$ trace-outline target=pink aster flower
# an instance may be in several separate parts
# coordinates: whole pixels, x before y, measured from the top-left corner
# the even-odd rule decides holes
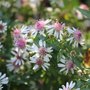
[[[26,39],[24,38],[19,38],[18,41],[17,39],[15,43],[18,48],[23,49],[25,48],[27,43],[26,44]]]
[[[74,73],[74,71],[76,67],[73,61],[71,60],[66,60],[64,56],[63,56],[60,61],[62,63],[57,64],[59,65],[57,66],[61,68],[60,72],[65,71],[65,74],[67,74],[70,70],[73,75]]]
[[[31,35],[32,37],[36,37],[37,34],[40,33],[38,34],[45,36],[43,37],[47,36],[45,34],[45,29],[46,29],[48,25],[47,24],[52,20],[40,20],[36,22],[34,27],[30,27],[31,31]]]
[[[43,69],[44,70],[48,69],[50,65],[49,62],[50,61],[48,61],[44,58],[42,58],[38,56],[34,55],[33,57],[30,57],[30,62],[35,64],[33,68],[33,70],[36,70],[40,68],[41,66]]]
[[[36,56],[39,56],[46,59],[48,62],[49,60],[52,56],[50,54],[53,50],[52,51],[52,47],[46,47],[46,42],[41,40],[39,40],[39,46],[38,46],[34,44],[33,44],[31,48],[31,52],[34,52]]]
[[[35,24],[35,29],[39,31],[44,29],[45,25],[45,21],[43,20],[39,20],[41,21],[37,21]]]
[[[67,30],[70,36],[67,40],[68,42],[69,40],[71,44],[72,42],[74,47],[78,47],[79,44],[82,45],[84,44],[84,39],[83,39],[81,31],[78,30],[74,28],[73,29],[69,28],[67,28]]]
[[[63,25],[61,23],[57,22],[55,24],[54,22],[54,27],[57,32],[60,32],[58,31],[63,30]]]
[[[20,28],[15,28],[12,33],[14,38],[19,38],[23,36],[27,36],[25,35],[29,34],[30,30],[28,26],[23,26],[25,25],[21,26]]]
[[[52,28],[47,31],[48,35],[54,35],[58,40],[62,40],[63,31],[65,26],[66,25],[58,22],[55,22],[52,26]]]
[[[77,39],[78,43],[81,39],[82,35],[81,31],[77,30],[74,32],[74,37],[76,41]]]
[[[13,32],[14,39],[15,38],[19,38],[21,34],[21,31],[20,30],[16,28]]]

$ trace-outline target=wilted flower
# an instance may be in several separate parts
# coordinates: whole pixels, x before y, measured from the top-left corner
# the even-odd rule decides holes
[[[75,47],[76,46],[77,48],[79,44],[82,45],[84,44],[84,40],[83,40],[81,31],[78,30],[74,28],[73,29],[67,28],[68,31],[70,35],[70,38],[67,39],[68,42],[69,40],[71,44],[73,41],[73,46]]]
[[[50,30],[46,32],[50,35],[53,35],[54,33],[54,35],[57,39],[62,40],[62,37],[65,24],[62,24],[58,22],[57,22],[53,24],[51,29],[48,29]]]
[[[67,74],[70,70],[72,74],[74,74],[75,66],[74,62],[72,60],[68,60],[63,56],[60,61],[62,63],[57,64],[59,65],[57,66],[61,68],[60,72],[65,71],[65,74]]]
[[[86,53],[84,57],[84,61],[83,62],[86,68],[90,68],[90,48],[89,48]]]
[[[2,90],[3,87],[2,86],[3,84],[7,84],[8,82],[8,77],[6,77],[6,74],[2,74],[0,71],[0,90]]]
[[[30,57],[30,62],[35,64],[33,68],[33,70],[36,70],[40,68],[41,66],[43,69],[44,70],[48,69],[50,65],[48,60],[44,58],[42,58],[38,56],[34,55],[36,56]]]
[[[68,81],[66,84],[66,86],[62,85],[62,88],[59,88],[59,90],[80,90],[80,88],[75,89],[74,86],[75,88],[75,84],[72,80],[69,85]]]
[[[0,23],[0,33],[4,33],[7,29],[7,24],[2,22],[1,20]]]
[[[36,56],[40,56],[40,57],[44,58],[44,59],[49,61],[49,58],[53,57],[49,54],[53,51],[52,48],[53,47],[46,47],[46,42],[45,41],[39,40],[39,47],[34,44],[32,45],[31,50],[31,51],[35,53]]]

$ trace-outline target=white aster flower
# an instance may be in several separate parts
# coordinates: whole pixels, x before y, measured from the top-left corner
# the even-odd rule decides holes
[[[30,58],[30,62],[35,64],[33,68],[33,70],[36,70],[40,68],[41,66],[43,69],[44,70],[48,69],[50,65],[48,60],[44,59],[46,58],[42,58],[38,56],[33,55],[35,56],[31,57]]]
[[[49,54],[53,51],[52,48],[53,47],[46,47],[46,42],[41,40],[39,40],[39,46],[38,46],[34,44],[32,45],[31,50],[31,51],[35,53],[36,56],[39,56],[47,60],[48,61],[50,60],[48,59],[53,57]]]
[[[7,29],[7,24],[2,22],[1,20],[0,23],[0,33],[4,33]]]
[[[77,48],[79,44],[82,45],[84,44],[84,38],[83,40],[81,31],[78,30],[74,28],[73,29],[69,28],[67,28],[68,33],[69,31],[70,38],[69,38],[66,40],[71,42],[69,43],[73,43],[74,48],[76,46]]]
[[[62,88],[59,88],[59,90],[80,90],[80,88],[75,89],[74,86],[75,88],[75,84],[72,80],[69,85],[68,81],[66,84],[66,86],[62,85]]]
[[[7,65],[6,65],[8,70],[11,71],[18,72],[20,68],[21,65],[18,64],[15,64],[15,58],[10,58],[12,59],[7,61]],[[21,62],[19,63],[21,64]]]
[[[62,37],[65,24],[62,24],[58,22],[54,23],[52,26],[48,27],[51,28],[47,31],[48,35],[54,35],[54,38],[55,36],[58,40],[62,40]]]
[[[8,81],[8,77],[6,77],[6,74],[2,74],[0,71],[0,90],[2,90],[3,86],[1,85],[6,84],[7,84],[9,80]]]
[[[21,67],[24,63],[24,60],[28,59],[27,58],[28,53],[19,49],[18,51],[18,48],[14,48],[16,49],[12,50],[12,54],[15,56],[11,57],[11,59],[6,62],[9,64],[6,65],[9,71],[18,71],[20,69],[20,65]]]
[[[35,36],[39,33],[41,35],[46,36],[45,33],[45,29],[47,26],[47,24],[52,20],[47,20],[43,21],[45,20],[40,20],[36,22],[34,27],[30,27],[31,31],[31,36],[33,37],[37,37]]]
[[[70,70],[73,75],[74,73],[74,69],[75,71],[76,67],[73,61],[72,60],[68,60],[63,56],[60,61],[62,63],[57,64],[59,65],[57,66],[61,68],[60,72],[66,71],[65,72],[65,74],[67,74]]]

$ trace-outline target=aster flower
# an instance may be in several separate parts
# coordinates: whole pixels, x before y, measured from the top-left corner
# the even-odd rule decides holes
[[[0,23],[0,33],[4,33],[7,29],[7,24],[2,22],[1,20]]]
[[[3,84],[7,84],[8,82],[8,77],[6,77],[6,74],[2,74],[0,71],[0,90],[2,90],[3,87],[2,86]]]
[[[19,64],[15,64],[17,61],[17,59],[15,63],[15,59],[17,58],[10,58],[12,59],[7,61],[7,65],[6,65],[8,70],[11,71],[18,72],[21,66],[21,62],[19,60],[20,64],[19,66]]]
[[[78,47],[79,44],[82,45],[84,44],[84,40],[83,40],[81,31],[78,30],[74,28],[73,29],[67,28],[68,33],[69,31],[70,36],[71,37],[66,40],[71,42],[70,43],[74,42],[73,43],[73,46],[76,47]]]
[[[33,70],[36,70],[40,68],[41,66],[43,69],[44,70],[48,69],[50,65],[48,60],[44,58],[42,58],[38,56],[32,56],[34,57],[30,57],[30,62],[35,64],[33,68]]]
[[[9,71],[13,71],[14,69],[15,72],[19,70],[20,69],[20,65],[21,67],[24,63],[24,60],[26,60],[28,55],[28,53],[24,51],[20,50],[17,49],[19,48],[14,48],[16,49],[12,50],[13,57],[11,57],[11,59],[6,62],[9,64],[6,65]]]
[[[53,35],[54,33],[54,35],[57,39],[62,40],[62,37],[65,24],[64,24],[57,22],[53,24],[51,29],[51,26],[50,29],[47,31],[48,35]]]
[[[74,71],[76,67],[75,66],[74,62],[72,60],[68,60],[63,56],[60,61],[62,63],[57,64],[59,65],[57,66],[61,68],[60,72],[66,71],[65,72],[65,74],[67,74],[70,70],[73,75],[74,73]]]
[[[47,26],[47,24],[51,21],[49,20],[45,20],[47,21],[41,20],[40,20],[36,22],[34,27],[30,27],[31,31],[31,36],[33,37],[37,37],[35,36],[39,33],[41,35],[46,36],[45,33],[45,29]]]
[[[39,56],[47,60],[48,62],[50,58],[51,58],[53,57],[49,54],[53,51],[52,48],[53,47],[46,47],[46,42],[41,40],[39,40],[39,46],[38,46],[34,44],[33,44],[31,48],[31,52],[34,52],[36,56]]]
[[[15,28],[13,32],[14,33],[12,33],[14,38],[18,38],[24,36],[24,35],[27,36],[30,32],[30,28],[27,26],[24,25],[19,28]]]
[[[75,89],[74,86],[75,88],[75,84],[72,80],[69,85],[68,81],[66,84],[66,86],[62,85],[62,88],[59,88],[59,90],[80,90],[80,88]]]

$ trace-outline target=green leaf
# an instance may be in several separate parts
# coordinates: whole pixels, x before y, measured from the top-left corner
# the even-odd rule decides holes
[[[90,11],[86,10],[85,10],[78,8],[78,9],[83,15],[88,16],[86,17],[90,19]]]

